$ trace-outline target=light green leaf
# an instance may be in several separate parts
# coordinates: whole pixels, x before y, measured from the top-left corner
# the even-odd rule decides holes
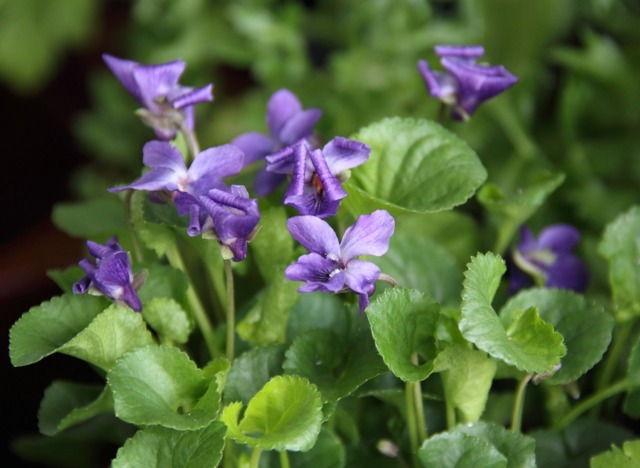
[[[208,426],[198,430],[181,431],[158,426],[152,426],[139,431],[121,447],[112,463],[112,468],[140,467],[147,466],[151,463],[158,468],[204,468],[215,467],[221,461],[226,429],[222,422],[214,422]]]
[[[367,163],[353,170],[351,178],[346,186],[349,195],[344,201],[354,215],[379,209],[385,209],[395,214],[403,212],[433,212],[450,209],[465,202],[486,179],[486,171],[473,150],[462,140],[436,123],[427,120],[403,119],[395,117],[382,120],[360,130],[353,138],[367,144],[372,148],[370,157]]]
[[[190,317],[180,304],[175,299],[158,297],[145,303],[141,313],[144,319],[156,332],[162,339],[171,341],[183,344],[187,342],[189,336],[193,329],[194,325]]]
[[[99,414],[113,412],[113,401],[109,388],[63,381],[54,381],[46,390],[38,414],[38,423],[41,434],[52,436],[70,427],[85,421]]]
[[[176,238],[174,230],[164,225],[148,222],[145,218],[145,210],[148,203],[152,203],[148,199],[148,193],[143,191],[134,191],[131,197],[131,221],[142,242],[159,256],[164,255],[168,249],[175,244]]]
[[[105,309],[108,303],[102,298],[92,296],[65,294],[32,308],[19,319],[12,327],[10,331],[10,345],[9,352],[12,364],[17,367],[35,363],[45,357],[58,351],[59,347],[65,344],[89,325],[93,319]]]
[[[507,466],[507,459],[492,445],[481,438],[459,432],[449,432],[436,435],[426,440],[418,451],[418,457],[424,468],[438,467],[443,468],[473,468],[477,467],[490,468],[503,468]]]
[[[243,404],[238,401],[224,408],[221,419],[228,426],[228,437],[240,443],[268,450],[306,451],[313,447],[320,431],[322,420],[322,404],[320,395],[315,386],[305,379],[295,376],[276,376],[267,383],[254,397],[249,403],[241,421],[238,421]]]
[[[437,353],[435,335],[440,306],[429,296],[414,290],[400,289],[388,289],[368,306],[366,310],[376,347],[385,363],[394,374],[404,381],[414,382],[423,380],[433,372]],[[419,364],[412,359],[416,353],[426,362]]]
[[[55,269],[47,270],[46,274],[51,279],[60,287],[63,292],[67,293],[71,293],[73,284],[81,279],[86,274],[79,266],[75,265],[64,269]]]
[[[223,396],[225,402],[238,401],[246,403],[273,377],[282,372],[282,364],[284,357],[284,346],[280,345],[268,345],[270,346],[258,347],[253,348],[234,359],[228,374]]]
[[[52,214],[53,222],[58,228],[72,236],[86,239],[107,238],[120,231],[127,229],[128,225],[123,204],[117,197],[111,195],[80,202],[59,203],[54,206]]]
[[[310,293],[308,294],[301,294],[293,309],[287,325],[287,342],[292,342],[296,336],[307,331],[320,329],[325,330],[330,330],[336,333],[343,335],[347,334],[347,324],[350,317],[349,313],[344,304],[337,295],[332,295],[320,293]]]
[[[189,282],[187,275],[183,272],[174,268],[168,266],[156,264],[152,264],[147,267],[147,278],[144,284],[138,292],[138,296],[143,303],[143,307],[150,301],[156,298],[171,298],[182,304],[184,308],[186,302],[186,292]]]
[[[292,468],[306,468],[310,467],[317,468],[341,468],[345,466],[345,447],[340,440],[333,432],[323,428],[320,432],[316,443],[310,451],[306,452],[295,452],[290,455],[290,463]]]
[[[445,348],[437,357],[438,369],[444,369],[441,374],[447,400],[460,412],[462,422],[469,423],[478,421],[484,410],[496,370],[496,363],[482,352],[457,345],[453,345]]]
[[[265,280],[270,281],[273,275],[278,273],[278,267],[289,264],[293,259],[294,241],[286,226],[287,216],[285,209],[281,206],[273,206],[267,205],[266,201],[260,200],[261,204],[260,209],[260,228],[256,236],[249,246],[262,276]]]
[[[527,372],[543,373],[551,370],[560,363],[560,359],[566,352],[561,335],[555,331],[551,325],[543,321],[534,308],[530,308],[514,317],[513,321],[506,330],[492,307],[491,303],[506,268],[503,260],[493,253],[479,254],[472,259],[465,274],[462,299],[462,316],[460,322],[460,329],[464,337],[479,348],[494,357]]]
[[[298,298],[297,290],[299,283],[287,280],[284,275],[283,268],[279,268],[272,276],[272,282],[261,293],[257,302],[250,310],[247,315],[237,326],[237,331],[240,336],[254,346],[262,346],[277,343],[284,343],[288,318]]]
[[[86,361],[108,371],[119,357],[130,351],[153,343],[153,339],[141,316],[127,307],[113,304],[95,318],[90,324],[73,338],[59,348],[58,351]]]
[[[613,296],[615,315],[620,322],[640,315],[640,270],[638,266],[638,260],[640,256],[640,207],[636,206],[621,215],[608,225],[598,248],[599,252],[606,258],[609,264],[609,280]]]
[[[127,422],[138,425],[150,425],[155,424],[179,430],[190,430],[203,428],[214,420],[218,411],[220,398],[215,377],[208,378],[184,352],[172,347],[151,345],[128,353],[118,360],[107,376],[108,383],[113,392],[114,404],[116,416]]]
[[[500,317],[504,325],[511,323],[519,310],[523,310],[528,307],[536,307],[541,318],[552,325],[563,337],[567,352],[561,361],[561,368],[545,381],[552,384],[565,384],[576,380],[600,361],[609,344],[614,323],[611,315],[600,306],[587,300],[582,296],[567,290],[551,289],[527,289],[509,300],[500,312]]]
[[[602,453],[590,459],[590,468],[609,468],[613,467],[618,468],[634,468],[640,466],[640,440],[635,440],[633,441],[625,442],[621,449],[615,446],[612,447],[610,451]]]

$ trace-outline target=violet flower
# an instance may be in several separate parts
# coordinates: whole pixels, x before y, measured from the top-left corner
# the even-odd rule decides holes
[[[320,118],[323,111],[315,108],[304,110],[296,96],[290,91],[286,89],[280,89],[272,95],[267,105],[266,122],[271,136],[256,132],[245,133],[234,139],[231,143],[239,147],[245,154],[245,166],[257,161],[279,150],[302,140],[308,140],[312,135],[314,125]],[[263,168],[258,172],[254,185],[254,190],[258,195],[267,196],[285,179],[284,175],[268,172]]]
[[[200,88],[183,87],[177,83],[187,64],[180,60],[154,65],[145,65],[132,61],[118,58],[107,54],[103,54],[103,60],[124,86],[143,106],[138,112],[142,120],[148,125],[153,128],[157,137],[162,140],[171,140],[175,138],[178,130],[184,125],[193,131],[194,125],[194,105],[213,100],[212,83]]]
[[[275,154],[267,156],[267,171],[284,174],[292,174],[291,184],[285,193],[284,203],[293,206],[303,215],[311,215],[323,218],[334,216],[337,212],[341,199],[346,197],[347,193],[340,184],[349,178],[349,170],[367,161],[370,153],[370,147],[363,143],[341,137],[336,137],[325,145],[323,149],[311,149],[304,141],[292,147],[288,147]]]
[[[476,63],[476,59],[484,55],[484,48],[480,46],[435,46],[435,52],[441,59],[441,63],[446,72],[437,71],[430,68],[428,63],[424,60],[418,61],[418,68],[426,84],[431,96],[441,100],[444,104],[452,106],[452,116],[454,120],[467,120],[482,102],[499,94],[515,84],[519,80],[502,66],[492,66]]]
[[[216,189],[210,190],[207,196],[201,196],[200,201],[210,217],[211,226],[205,224],[204,236],[217,239],[222,248],[223,258],[238,262],[244,259],[247,253],[247,244],[255,234],[257,225],[260,219],[257,200],[249,198],[249,194],[244,186],[232,185],[228,191]]]
[[[361,255],[381,256],[388,250],[390,237],[393,233],[395,225],[393,217],[385,210],[378,210],[371,214],[359,216],[354,225],[347,229],[340,244],[334,230],[324,221],[314,216],[302,216],[290,218],[287,223],[288,228],[294,238],[311,253],[302,256],[285,270],[285,277],[290,280],[307,282],[298,289],[300,293],[319,291],[329,293],[353,292],[359,295],[359,304],[361,313],[368,306],[370,297],[375,290],[375,283],[380,275],[380,268],[373,263],[355,258]]]
[[[128,253],[122,249],[116,238],[112,237],[104,246],[91,241],[87,241],[87,246],[90,253],[95,259],[95,264],[85,258],[78,263],[87,275],[72,285],[73,293],[78,294],[89,293],[97,295],[105,295],[117,303],[125,304],[135,311],[140,312],[142,308],[141,302],[137,295],[136,290],[140,288],[146,278],[146,272],[140,272],[133,277]]]
[[[222,182],[223,178],[237,174],[242,169],[243,154],[237,147],[228,144],[207,149],[198,154],[188,169],[179,150],[169,143],[161,141],[152,141],[145,144],[143,148],[143,163],[151,169],[127,186],[111,188],[110,192],[118,192],[131,189],[150,191],[166,191],[170,192],[180,216],[190,215],[188,233],[193,236],[201,234],[207,215],[206,211],[201,208],[199,197],[207,195],[211,189],[225,189],[226,185]]]
[[[570,225],[562,224],[554,224],[541,231],[537,239],[529,228],[522,226],[520,230],[521,239],[517,247],[513,250],[512,255],[513,268],[510,269],[510,291],[514,293],[521,289],[531,286],[535,283],[540,286],[573,290],[577,292],[583,292],[587,287],[589,279],[588,269],[581,259],[572,253],[580,240],[580,232]]]

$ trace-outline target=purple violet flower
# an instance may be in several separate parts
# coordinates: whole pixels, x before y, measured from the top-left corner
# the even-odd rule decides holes
[[[523,225],[520,230],[521,241],[512,253],[513,267],[510,272],[510,292],[514,293],[521,289],[531,286],[535,283],[539,286],[573,290],[577,292],[582,292],[586,290],[589,279],[588,269],[581,259],[572,253],[580,240],[580,232],[570,225],[562,224],[556,224],[543,229],[536,240],[530,229]]]
[[[210,190],[207,196],[200,196],[200,202],[210,217],[211,225],[204,224],[205,236],[217,239],[222,248],[223,258],[232,260],[236,262],[243,260],[247,253],[247,244],[255,234],[257,225],[260,219],[257,200],[249,198],[249,194],[244,186],[232,185],[228,191],[216,189]]]
[[[71,286],[73,293],[78,294],[89,293],[99,295],[103,294],[117,303],[125,304],[135,311],[140,312],[142,308],[141,302],[137,295],[136,290],[140,288],[146,278],[146,272],[140,272],[133,277],[128,253],[122,249],[116,238],[112,237],[104,246],[91,241],[87,241],[87,246],[90,253],[95,259],[95,266],[89,259],[84,259],[79,262],[80,267],[85,271],[86,276]]]
[[[245,166],[257,161],[281,149],[297,142],[311,138],[314,126],[321,117],[322,111],[315,108],[304,110],[296,96],[290,91],[286,89],[280,89],[272,95],[267,105],[266,122],[271,136],[256,132],[245,133],[234,139],[231,143],[239,147],[245,154]],[[286,178],[282,174],[267,172],[263,167],[257,175],[254,184],[256,195],[267,196]]]
[[[424,60],[418,61],[418,68],[426,84],[431,96],[441,100],[444,104],[452,106],[452,116],[454,120],[468,120],[482,102],[499,94],[515,84],[519,80],[502,66],[492,66],[476,63],[476,59],[484,55],[484,48],[480,46],[435,46],[435,52],[441,59],[441,63],[446,72],[437,71],[430,68],[428,63]]]
[[[359,304],[361,313],[368,306],[370,297],[375,290],[375,283],[380,275],[380,268],[373,263],[355,258],[361,255],[381,256],[388,250],[390,238],[395,228],[394,218],[382,209],[369,214],[358,217],[355,224],[347,229],[340,244],[335,233],[328,223],[314,216],[302,216],[290,218],[287,223],[288,228],[294,238],[311,253],[302,256],[285,270],[285,277],[290,280],[307,282],[298,289],[300,293],[319,291],[328,293],[353,292],[359,295]]]
[[[341,137],[336,137],[325,145],[323,149],[312,149],[304,142],[286,148],[274,154],[267,157],[267,171],[283,174],[292,174],[292,179],[289,187],[285,193],[284,203],[293,206],[303,215],[311,215],[323,218],[334,216],[337,212],[341,199],[347,196],[347,192],[343,188],[341,183],[347,180],[350,174],[349,170],[367,161],[371,150],[369,146],[363,143]]]
[[[132,61],[118,58],[107,54],[103,54],[103,60],[127,90],[133,96],[142,104],[143,108],[137,112],[145,123],[154,129],[157,138],[164,140],[171,140],[175,138],[178,130],[184,125],[193,131],[194,125],[194,105],[213,100],[212,84],[199,88],[184,87],[177,83],[187,64],[180,60],[154,65],[145,65]]]

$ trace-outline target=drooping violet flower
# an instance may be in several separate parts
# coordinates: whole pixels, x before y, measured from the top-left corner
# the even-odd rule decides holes
[[[367,161],[370,153],[370,147],[363,143],[341,137],[336,137],[325,145],[323,149],[312,149],[305,142],[286,148],[275,154],[267,156],[267,170],[275,173],[292,174],[291,182],[285,194],[284,203],[293,206],[303,215],[311,215],[323,218],[334,216],[337,212],[341,199],[348,195],[340,183],[348,179],[350,174],[349,170]]]
[[[347,229],[340,244],[334,230],[324,221],[314,216],[302,216],[290,218],[287,223],[288,228],[294,238],[311,253],[302,256],[285,270],[285,277],[290,280],[307,282],[298,289],[300,293],[319,291],[328,293],[353,292],[359,295],[359,304],[361,313],[368,306],[370,297],[375,290],[375,283],[380,275],[380,268],[373,263],[356,258],[361,255],[381,256],[388,250],[390,238],[395,228],[394,218],[385,210],[379,210],[370,214],[359,216],[354,225]]]
[[[125,304],[135,311],[140,312],[142,308],[141,302],[137,295],[136,290],[140,288],[146,279],[146,272],[140,272],[134,276],[132,272],[128,253],[122,249],[116,238],[112,237],[104,246],[91,241],[87,241],[87,246],[90,253],[95,259],[95,264],[85,258],[78,263],[86,275],[72,286],[73,293],[78,294],[88,293],[99,295],[105,295],[117,303]]]
[[[580,232],[570,225],[562,224],[554,224],[542,230],[537,239],[528,227],[522,226],[520,230],[520,242],[512,253],[513,267],[510,271],[510,289],[512,293],[535,284],[552,288],[570,289],[580,293],[587,289],[589,278],[588,269],[581,259],[572,253],[580,240]]]
[[[441,63],[446,72],[437,71],[430,68],[428,63],[424,60],[418,61],[418,68],[426,84],[431,96],[440,100],[445,104],[451,106],[451,112],[454,120],[467,120],[481,103],[499,94],[515,84],[519,80],[502,66],[492,66],[476,63],[476,59],[484,55],[484,48],[480,46],[435,46],[435,52],[441,59]]]
[[[199,197],[201,204],[209,215],[210,223],[204,225],[204,236],[217,239],[221,246],[223,258],[238,262],[244,259],[247,253],[247,244],[255,234],[257,225],[260,219],[257,200],[250,198],[245,186],[233,185],[227,190],[214,189],[209,191],[207,196]]]
[[[212,89],[212,84],[197,88],[185,87],[178,84],[179,79],[187,65],[181,60],[155,65],[145,65],[132,61],[118,58],[107,54],[103,54],[103,60],[123,85],[143,106],[138,112],[143,122],[153,128],[158,139],[165,140],[171,140],[175,138],[178,130],[184,125],[193,131],[194,125],[194,105],[200,103],[213,100]]]
[[[169,191],[180,216],[190,215],[190,222],[188,233],[193,236],[198,235],[202,232],[202,227],[207,215],[200,205],[199,197],[207,194],[212,189],[225,189],[226,187],[222,179],[236,174],[241,170],[243,161],[243,153],[236,147],[229,144],[207,149],[198,154],[188,169],[179,150],[169,143],[161,141],[152,141],[145,144],[143,148],[143,163],[151,169],[127,186],[110,188],[110,192],[118,192],[130,189],[150,191]]]
[[[231,143],[239,147],[245,154],[245,166],[246,166],[297,142],[310,139],[312,135],[314,126],[320,118],[322,113],[320,109],[314,108],[303,110],[300,102],[292,92],[286,89],[280,89],[272,95],[267,105],[266,122],[271,136],[256,132],[245,133],[234,139]],[[274,190],[285,178],[283,174],[268,172],[263,168],[258,172],[254,185],[254,192],[261,196],[266,196]]]

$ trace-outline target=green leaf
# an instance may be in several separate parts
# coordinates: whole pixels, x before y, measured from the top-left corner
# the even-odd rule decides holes
[[[148,203],[152,203],[148,199],[148,194],[143,191],[134,191],[131,197],[131,221],[139,237],[146,246],[153,250],[159,257],[165,254],[167,250],[175,244],[176,238],[174,230],[164,225],[148,222],[145,218],[145,209]]]
[[[291,342],[299,335],[307,331],[320,329],[325,330],[330,330],[336,333],[343,335],[347,333],[347,322],[350,317],[349,313],[342,302],[337,295],[332,295],[320,293],[314,294],[301,294],[293,309],[287,325],[287,342]]]
[[[506,268],[503,260],[493,253],[479,254],[472,259],[465,274],[462,299],[462,316],[460,322],[460,329],[464,337],[479,348],[494,357],[527,372],[543,373],[551,370],[560,363],[560,359],[566,352],[561,335],[555,331],[551,325],[543,321],[534,307],[518,314],[506,331],[492,307],[491,303]]]
[[[46,274],[51,279],[66,293],[71,293],[73,284],[81,279],[86,274],[79,266],[75,265],[64,269],[55,269],[47,270]]]
[[[120,468],[141,466],[147,466],[151,463],[157,468],[205,468],[217,466],[222,457],[226,430],[225,426],[220,422],[214,422],[208,426],[198,430],[182,431],[156,426],[148,427],[138,432],[121,447],[112,463],[112,468]]]
[[[284,357],[284,347],[281,345],[270,345],[262,347],[255,347],[244,353],[234,360],[228,373],[223,395],[226,402],[239,401],[246,403],[273,377],[282,372],[282,364]]]
[[[364,325],[364,317],[355,317],[353,320],[360,324],[347,337],[327,330],[313,330],[305,332],[297,336],[286,353],[283,367],[286,372],[304,377],[317,386],[325,402],[338,400],[346,397],[367,381],[385,372],[387,369],[376,351],[369,329]]]
[[[269,282],[274,274],[278,274],[278,267],[289,264],[293,258],[294,244],[293,239],[286,226],[287,216],[285,209],[281,206],[273,206],[267,205],[266,201],[261,200],[260,213],[261,217],[260,222],[260,228],[255,238],[249,245],[252,254],[263,278]]]
[[[107,306],[107,302],[102,298],[85,295],[76,295],[66,294],[59,297],[54,297],[49,301],[32,308],[19,319],[12,327],[10,331],[10,344],[9,353],[12,364],[17,367],[32,364],[53,353],[79,333]]]
[[[284,343],[288,319],[298,298],[297,289],[300,285],[296,282],[290,281],[285,278],[283,268],[279,268],[272,276],[272,282],[261,293],[257,302],[250,310],[245,318],[238,324],[237,329],[239,336],[254,346],[262,346],[277,343]]]
[[[54,381],[46,390],[38,414],[38,423],[41,434],[52,436],[70,427],[85,421],[99,414],[113,412],[113,401],[109,388],[63,381]]]
[[[461,413],[461,421],[466,423],[478,421],[484,410],[496,370],[496,363],[482,352],[457,345],[446,347],[438,356],[438,369],[444,369],[441,373],[446,399]]]
[[[436,328],[440,307],[431,297],[410,289],[388,289],[368,306],[366,310],[376,347],[385,363],[394,374],[404,381],[414,382],[423,380],[433,372],[437,352],[435,338]],[[426,362],[419,364],[412,359],[416,353]]]
[[[237,442],[267,450],[307,451],[313,447],[320,431],[322,420],[322,404],[320,395],[315,386],[305,379],[295,376],[276,376],[267,383],[254,397],[249,403],[241,421],[238,421],[243,404],[238,401],[224,408],[221,419],[228,426],[228,436]]]
[[[345,201],[351,212],[355,215],[381,208],[396,214],[403,212],[433,212],[450,209],[465,202],[486,179],[486,171],[475,153],[464,141],[434,122],[414,119],[402,119],[397,117],[382,120],[360,130],[353,138],[372,146],[371,155],[367,163],[353,170],[351,178],[346,186],[349,194]]]
[[[454,305],[458,304],[460,299],[460,285],[462,281],[462,273],[457,265],[455,258],[438,244],[426,237],[421,233],[414,231],[410,233],[397,231],[391,239],[389,251],[385,255],[373,260],[385,274],[391,275],[405,288],[416,289],[429,294],[439,303]],[[415,254],[420,251],[420,255]]]
[[[636,340],[636,341],[631,350],[628,361],[627,370],[627,377],[632,385],[636,386],[640,386],[640,335]]]
[[[600,361],[610,342],[614,323],[611,315],[600,306],[587,300],[582,296],[566,290],[544,288],[525,290],[509,300],[500,312],[500,317],[504,325],[511,323],[518,311],[530,307],[536,307],[541,318],[552,325],[563,337],[567,352],[561,361],[561,368],[545,381],[552,384],[565,384],[576,380]]]
[[[107,379],[113,393],[115,412],[117,417],[127,422],[138,425],[157,425],[180,430],[200,429],[210,424],[215,418],[219,408],[219,395],[215,376],[208,378],[184,352],[172,347],[151,345],[128,353],[118,360],[109,373]]]
[[[418,451],[418,457],[423,467],[456,468],[478,467],[489,468],[501,468],[507,466],[507,459],[492,445],[483,439],[460,432],[449,432],[436,435],[426,440]]]
[[[80,202],[59,203],[54,206],[52,214],[53,222],[58,228],[72,236],[86,239],[107,238],[122,230],[126,230],[128,225],[123,204],[117,197],[111,195]]]
[[[291,467],[296,468],[305,468],[309,467],[318,468],[340,468],[345,466],[345,448],[340,439],[332,432],[323,428],[320,432],[316,444],[307,452],[294,452],[289,456]]]
[[[143,303],[143,307],[152,300],[159,297],[166,298],[172,298],[184,306],[186,302],[186,293],[189,282],[187,275],[183,272],[172,267],[155,264],[147,266],[147,278],[144,284],[138,292],[138,296]]]
[[[599,252],[606,258],[609,264],[609,280],[613,296],[616,318],[621,321],[640,315],[640,271],[637,267],[637,260],[640,256],[640,240],[637,235],[640,230],[640,207],[636,206],[621,215],[608,225],[598,248]]]
[[[173,299],[167,298],[157,297],[144,304],[142,311],[142,316],[147,323],[151,326],[162,339],[171,341],[183,344],[187,342],[188,338],[194,327],[194,325],[190,317],[180,304]]]
[[[590,468],[609,468],[613,467],[620,468],[634,468],[640,465],[640,440],[636,440],[623,443],[622,449],[615,446],[612,447],[610,451],[602,453],[594,457],[590,461]]]
[[[526,173],[526,179],[519,183],[512,193],[504,193],[496,184],[488,183],[478,192],[478,201],[495,217],[498,224],[498,238],[495,251],[501,252],[505,250],[518,228],[530,218],[556,188],[562,184],[565,178],[564,174],[557,174],[544,171],[535,170]]]
[[[130,351],[153,343],[153,339],[141,316],[127,307],[113,304],[95,318],[87,327],[58,349],[58,351],[86,361],[108,371],[119,357]]]

